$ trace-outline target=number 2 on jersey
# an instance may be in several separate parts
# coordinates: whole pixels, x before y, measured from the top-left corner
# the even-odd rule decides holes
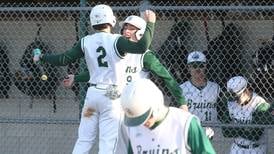
[[[105,49],[101,46],[97,48],[96,51],[97,53],[101,53],[100,54],[97,58],[97,60],[99,67],[108,67],[108,65],[107,61],[104,60],[104,59],[106,55],[106,53]]]

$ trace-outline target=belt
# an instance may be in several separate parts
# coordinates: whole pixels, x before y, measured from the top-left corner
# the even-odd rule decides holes
[[[91,83],[87,83],[88,87],[94,87],[98,89],[102,89],[105,90],[109,88],[111,86],[115,87],[115,85],[109,84],[100,84],[102,83],[97,84]]]
[[[117,85],[109,84],[103,84],[99,83],[99,84],[88,83],[89,88],[90,87],[94,87],[98,89],[105,90],[106,90],[105,96],[111,99],[112,100],[114,100],[120,97],[121,94],[120,93],[117,89]]]
[[[259,144],[256,144],[244,145],[234,142],[237,146],[241,148],[248,149],[256,148],[260,146]]]
[[[92,83],[87,83],[88,87],[95,86],[97,85]]]

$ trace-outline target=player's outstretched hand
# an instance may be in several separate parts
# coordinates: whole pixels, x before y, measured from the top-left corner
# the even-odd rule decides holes
[[[71,88],[74,82],[74,75],[70,74],[68,76],[67,75],[63,81],[63,86],[67,88]]]
[[[156,16],[155,12],[154,12],[151,10],[146,10],[143,12],[141,12],[141,17],[144,18],[145,21],[155,23],[156,21]]]
[[[40,59],[41,54],[42,54],[40,49],[38,48],[37,48],[33,50],[33,62],[35,63],[37,63],[41,60]]]

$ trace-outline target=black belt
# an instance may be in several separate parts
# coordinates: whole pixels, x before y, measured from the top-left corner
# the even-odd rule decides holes
[[[99,84],[101,83],[97,84],[91,83],[87,83],[88,87],[94,87],[98,89],[102,89],[105,90],[112,86],[113,87],[118,87],[116,85],[108,84]]]
[[[97,85],[92,83],[87,83],[88,87],[95,86]]]
[[[244,145],[236,143],[237,142],[234,142],[238,147],[246,149],[256,148],[260,146],[259,144]]]

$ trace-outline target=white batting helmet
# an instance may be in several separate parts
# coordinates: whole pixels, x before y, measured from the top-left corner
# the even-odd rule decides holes
[[[140,40],[144,33],[146,28],[146,21],[142,18],[138,16],[132,15],[130,16],[129,16],[122,22],[120,22],[120,26],[122,27],[122,30],[125,23],[130,24],[138,28],[139,29],[136,33],[136,36],[137,40]]]
[[[156,117],[156,119],[159,117],[165,107],[164,104],[164,100],[163,95],[161,91],[151,80],[147,79],[141,79],[136,81],[135,81],[128,84],[124,89],[121,96],[121,103],[122,107],[125,112],[125,116],[124,121],[125,125],[130,126],[137,126],[143,124],[149,119],[153,112],[153,117]]]
[[[116,19],[110,6],[102,4],[98,5],[96,5],[96,6],[92,8],[90,15],[90,21],[92,26],[97,25],[104,24],[108,23],[112,25],[112,27],[114,27],[116,23]]]
[[[229,80],[227,83],[227,89],[228,91],[233,93],[237,95],[240,95],[247,87],[248,82],[247,81],[244,77],[240,76],[236,76],[234,77],[233,77],[230,79]]]

